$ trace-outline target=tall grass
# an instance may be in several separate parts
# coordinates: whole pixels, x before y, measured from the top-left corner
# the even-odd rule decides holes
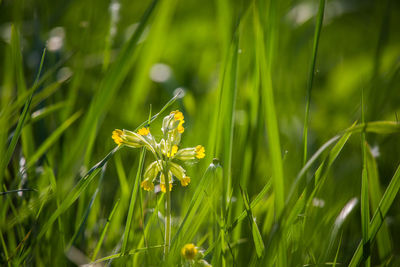
[[[114,1],[69,1],[60,6],[50,2],[2,1],[0,12],[1,53],[0,118],[0,266],[72,266],[76,265],[117,266],[194,266],[198,264],[218,266],[312,266],[335,265],[396,266],[400,264],[397,228],[400,224],[398,194],[400,187],[399,96],[399,16],[400,7],[395,1],[373,2],[255,0],[251,1],[173,1],[157,0],[132,2]],[[178,108],[186,117],[182,147],[200,144],[205,147],[207,157],[185,167],[191,179],[190,186],[182,187],[176,181],[170,193],[144,191],[140,186],[144,169],[150,161],[144,150],[116,146],[110,137],[113,129],[122,128],[134,131],[149,125],[157,141],[161,135],[162,118]],[[182,255],[182,248],[192,243],[197,247],[197,257],[191,260]]]

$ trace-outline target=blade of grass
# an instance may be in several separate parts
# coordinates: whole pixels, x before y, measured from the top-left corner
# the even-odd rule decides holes
[[[250,208],[253,209],[257,206],[269,190],[271,187],[271,180],[268,180],[267,184],[266,184],[260,192],[254,199],[250,204]],[[227,230],[225,231],[230,232],[234,229],[236,225],[244,219],[245,219],[247,214],[246,210],[243,210],[242,212],[233,222],[227,229]]]
[[[92,263],[84,265],[85,266],[91,266],[108,260],[120,258],[125,256],[134,255],[137,253],[144,252],[148,250],[149,249],[153,249],[162,248],[165,246],[161,245],[155,245],[157,246],[152,246],[150,247],[133,249],[126,252],[125,254],[119,253],[112,255],[99,259]]]
[[[256,42],[256,52],[260,58],[260,73],[261,77],[260,82],[262,91],[261,96],[264,108],[265,119],[265,123],[268,139],[269,153],[272,169],[272,180],[275,196],[275,213],[276,219],[280,217],[283,211],[285,202],[285,187],[281,149],[280,144],[279,129],[276,112],[274,97],[274,91],[272,79],[272,69],[274,65],[274,56],[276,53],[276,47],[279,29],[277,20],[279,1],[272,0],[268,2],[268,14],[267,19],[264,23],[258,9],[256,13],[257,19],[258,36]],[[286,248],[284,237],[279,243],[277,253],[276,264],[278,267],[287,265]],[[266,43],[264,40],[264,32],[267,36]]]
[[[66,247],[65,251],[67,252],[77,241],[80,235],[84,232],[86,223],[93,206],[95,200],[102,184],[102,179],[103,181],[107,165],[106,163],[102,168],[100,178],[97,187],[90,200],[89,204],[84,213],[78,228],[77,228],[67,246]]]
[[[80,130],[74,137],[72,148],[69,152],[61,170],[61,174],[68,176],[76,171],[80,166],[79,162],[83,159],[84,154],[87,147],[92,147],[92,143],[94,142],[93,131],[97,131],[99,125],[107,111],[114,96],[126,77],[134,62],[134,58],[133,56],[137,46],[138,41],[144,30],[154,9],[158,2],[158,0],[153,0],[143,15],[135,32],[122,49],[113,65],[109,69],[104,78],[100,84],[100,87],[93,99],[86,115],[80,126]]]
[[[395,173],[380,202],[378,207],[375,211],[374,215],[369,225],[369,229],[368,242],[372,243],[374,240],[378,231],[383,223],[386,216],[392,204],[399,191],[400,187],[400,164]],[[364,251],[363,245],[366,241],[361,240],[355,252],[349,265],[351,267],[359,266],[362,260],[368,258],[366,257],[370,256],[365,254],[369,251]]]
[[[16,146],[18,140],[22,132],[22,129],[28,113],[34,91],[33,90],[31,94],[29,97],[25,103],[25,104],[24,108],[22,112],[15,131],[10,144],[6,152],[5,156],[1,158],[0,166],[0,170],[4,170],[9,163]],[[37,82],[40,76],[40,74],[42,70],[46,50],[44,50],[42,54],[41,63],[40,62],[38,73],[35,80],[34,84],[37,84]],[[0,184],[2,184],[3,172],[4,171],[0,171]]]
[[[232,159],[233,147],[234,127],[235,107],[236,103],[237,87],[238,54],[239,38],[239,33],[235,33],[234,38],[232,43],[231,60],[231,64],[228,76],[227,77],[228,84],[227,85],[228,87],[224,89],[229,91],[231,95],[227,101],[224,100],[226,107],[227,120],[225,120],[225,129],[230,129],[224,134],[225,145],[225,149],[224,158],[225,166],[224,179],[224,183],[226,186],[226,194],[223,194],[224,198],[223,202],[225,202],[232,193]],[[227,207],[223,207],[224,211]]]
[[[340,237],[339,242],[336,253],[333,263],[332,267],[333,266],[334,267],[336,266],[339,253],[341,247],[342,241],[343,232],[342,231]]]
[[[36,151],[29,159],[26,165],[26,170],[33,166],[33,165],[60,137],[81,115],[83,113],[79,111],[74,114],[68,119],[51,134]]]
[[[102,231],[99,239],[93,253],[91,260],[94,261],[100,249],[106,234],[110,223],[117,208],[119,204],[120,200],[121,199],[118,199],[115,204],[110,214]]]
[[[262,90],[262,98],[265,110],[264,111],[266,117],[265,120],[265,127],[267,128],[269,148],[270,159],[272,163],[272,178],[275,195],[276,216],[279,217],[283,210],[285,197],[284,178],[283,174],[282,157],[280,145],[279,131],[275,106],[272,79],[272,51],[274,51],[276,29],[274,29],[274,24],[272,25],[269,33],[267,45],[265,46],[264,36],[262,23],[259,15],[256,11],[256,15],[258,19],[256,23],[257,27],[257,34],[256,51],[260,58],[260,73],[261,77],[260,81]],[[271,9],[276,8],[276,3],[271,3]],[[274,16],[275,9],[274,11],[270,11],[270,16]],[[271,18],[271,23],[273,23],[273,18]]]
[[[377,164],[372,154],[369,145],[368,147],[366,156],[369,187],[371,210],[375,210],[378,208],[379,202],[382,197],[382,193],[381,186],[379,182],[379,178]],[[392,241],[390,237],[390,233],[387,225],[384,221],[377,235],[377,246],[380,260],[382,261],[386,259],[390,254],[392,250]]]
[[[178,0],[171,0],[169,1],[159,1],[159,4],[154,11],[155,15],[146,40],[140,51],[140,57],[137,65],[141,67],[136,70],[136,74],[132,80],[131,85],[130,92],[127,96],[129,100],[128,102],[129,107],[135,107],[141,104],[147,91],[149,91],[149,82],[151,81],[148,77],[148,75],[152,65],[158,60],[164,48],[167,44],[166,36],[168,36],[169,26],[173,17]],[[128,113],[128,119],[134,119],[134,113]]]
[[[187,235],[191,230],[195,224],[199,225],[206,218],[198,216],[199,208],[202,204],[206,192],[208,187],[212,184],[217,183],[222,180],[222,168],[218,161],[214,161],[214,162],[210,164],[200,181],[192,198],[189,204],[185,215],[178,229],[172,239],[171,244],[171,255],[177,255],[177,251],[181,249],[182,246],[188,242],[190,242],[190,238],[187,237]],[[217,186],[214,186],[213,190],[218,190]]]
[[[296,177],[296,178],[292,185],[288,195],[286,203],[288,203],[291,198],[293,198],[295,192],[298,185],[305,176],[306,173],[314,163],[322,154],[326,150],[333,144],[342,136],[344,136],[348,133],[357,133],[363,131],[380,134],[387,134],[396,133],[400,132],[400,123],[393,122],[389,121],[377,121],[371,122],[358,124],[354,126],[354,125],[343,131],[343,132],[327,141],[324,145],[319,148],[307,162],[300,171]]]
[[[303,165],[305,165],[307,161],[307,144],[309,116],[309,112],[311,103],[311,95],[313,83],[315,72],[315,68],[318,49],[320,35],[323,21],[325,4],[325,0],[319,0],[319,6],[314,34],[313,47],[308,79],[307,84],[307,92],[306,105],[304,122],[303,135]]]
[[[99,173],[100,170],[112,156],[119,148],[117,145],[112,151],[108,153],[104,159],[99,162],[88,171],[85,176],[83,176],[71,191],[64,199],[58,208],[54,212],[49,219],[45,222],[40,231],[37,237],[38,241],[45,234],[57,218],[69,208],[76,200],[82,193],[91,182],[95,176]]]
[[[249,223],[252,231],[253,239],[256,250],[256,252],[259,259],[263,254],[265,249],[264,243],[257,225],[256,222],[255,217],[253,216],[249,199],[247,192],[240,186],[240,188],[242,195],[244,203],[245,208],[247,213],[247,218],[249,219]]]
[[[17,92],[21,94],[27,91],[25,77],[24,73],[21,42],[20,37],[20,32],[18,28],[19,24],[13,24],[11,28],[11,45],[14,63],[15,72],[17,88]],[[34,144],[33,131],[31,126],[28,125],[21,130],[21,138],[22,142],[21,142],[23,153],[26,158],[30,157],[34,150]],[[27,112],[29,112],[29,106],[33,96],[29,96],[29,103]]]
[[[3,248],[3,252],[7,261],[7,265],[10,267],[11,267],[11,262],[8,261],[9,258],[7,246],[4,239],[2,231],[0,231],[0,240]]]
[[[137,191],[139,188],[140,180],[143,168],[146,150],[145,148],[142,148],[139,160],[139,165],[134,182],[134,186],[132,189],[132,191],[127,219],[124,232],[124,237],[121,249],[121,254],[124,256],[127,250],[127,246],[131,229],[132,221],[134,214],[134,207],[136,200],[137,195]]]
[[[367,162],[366,149],[367,147],[365,133],[364,129],[361,133],[362,162],[362,168],[361,199],[361,223],[363,242],[364,240],[363,246],[363,250],[367,252],[366,254],[368,255],[370,254],[370,244],[368,240],[369,228],[370,215],[369,214],[369,196],[367,166]],[[361,106],[361,111],[362,123],[365,123],[364,102],[364,92],[362,89]],[[369,267],[371,263],[370,261],[370,257],[368,256],[365,260],[366,267]]]
[[[147,223],[144,228],[144,236],[142,236],[138,246],[142,246],[145,242],[146,237],[150,238],[150,234],[154,235],[154,232],[152,232],[153,227],[156,222],[158,222],[158,215],[160,207],[164,201],[164,193],[158,200],[152,213]],[[139,265],[138,259],[139,261],[139,259],[136,255],[133,262],[135,266]],[[161,227],[159,227],[160,231],[160,235],[162,239],[164,236],[163,232]],[[148,252],[149,251],[145,252],[148,253]]]

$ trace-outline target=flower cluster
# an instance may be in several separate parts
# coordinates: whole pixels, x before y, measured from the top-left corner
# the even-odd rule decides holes
[[[179,146],[181,140],[181,136],[184,131],[184,117],[181,111],[173,111],[163,119],[162,127],[163,137],[160,142],[156,142],[148,127],[141,128],[136,132],[125,130],[121,130],[117,129],[113,131],[112,138],[116,144],[136,148],[144,147],[154,155],[155,159],[147,168],[144,173],[144,178],[140,186],[147,191],[154,191],[154,181],[159,181],[162,192],[166,192],[166,180],[169,180],[169,191],[171,191],[174,179],[178,179],[182,186],[187,186],[191,180],[186,174],[186,170],[181,166],[181,162],[197,159],[205,158],[205,150],[203,146],[199,145],[192,148],[186,148],[180,149]],[[168,174],[168,179],[164,176]]]
[[[211,266],[207,261],[203,259],[204,255],[204,251],[200,248],[196,247],[194,244],[190,243],[184,245],[181,250],[181,254],[183,258],[184,258],[186,262],[187,263],[182,266],[191,266],[202,267],[200,266],[207,267],[211,267]]]

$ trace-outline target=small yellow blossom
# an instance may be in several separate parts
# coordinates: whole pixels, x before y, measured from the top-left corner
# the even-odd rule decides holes
[[[184,120],[184,118],[183,113],[178,110],[174,111],[172,111],[171,114],[174,114],[174,118],[176,121],[180,120],[180,121]]]
[[[186,176],[186,171],[182,166],[182,162],[204,158],[205,156],[205,150],[203,146],[199,145],[195,147],[185,148],[182,149],[178,147],[181,140],[181,136],[184,131],[183,122],[184,124],[184,115],[178,110],[177,110],[164,117],[161,129],[164,135],[158,143],[150,131],[149,126],[141,128],[137,132],[115,129],[112,133],[112,138],[117,145],[135,148],[139,148],[144,147],[154,155],[155,160],[148,165],[143,175],[143,180],[140,186],[147,191],[153,191],[156,183],[160,185],[160,191],[166,193],[166,184],[169,184],[169,189],[171,192],[173,185],[173,181],[179,180],[182,186],[188,186],[191,181],[190,177]],[[163,175],[168,171],[168,179]]]
[[[113,131],[112,134],[112,138],[117,145],[121,145],[123,141],[123,138],[122,140],[121,135],[124,133],[121,130],[117,129]]]
[[[160,186],[162,192],[165,193],[166,193],[166,188],[165,183],[161,183]],[[172,183],[169,183],[169,191],[172,191],[172,185],[173,187]]]
[[[199,145],[198,146],[197,145],[195,149],[196,153],[196,157],[199,159],[204,158],[205,156],[205,148],[203,146]]]
[[[141,182],[141,186],[144,190],[149,191],[153,191],[154,189],[154,185],[150,180],[146,179],[145,180]]]
[[[177,145],[173,145],[171,149],[171,152],[169,153],[167,153],[167,157],[173,157],[176,153],[178,151],[178,147]]]
[[[183,245],[185,246],[181,249],[181,253],[184,258],[188,260],[192,260],[195,259],[196,255],[197,255],[198,251],[194,244],[190,243],[190,244]]]
[[[187,176],[181,179],[181,185],[185,187],[189,184],[191,180],[190,177]]]
[[[180,120],[178,127],[179,128],[177,128],[179,133],[183,133],[184,131],[183,123],[186,122],[184,120]]]
[[[184,117],[182,113],[178,110],[177,110],[170,113],[175,115],[174,116],[175,121],[179,121],[179,123],[177,129],[179,133],[183,133],[184,131],[183,123],[186,121],[184,121]]]
[[[149,128],[144,127],[138,130],[138,134],[142,135],[143,136],[147,136],[150,132]]]

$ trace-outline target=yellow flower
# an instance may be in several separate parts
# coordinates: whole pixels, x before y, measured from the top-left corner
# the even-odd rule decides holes
[[[190,243],[190,244],[183,245],[185,246],[181,249],[181,253],[184,258],[188,260],[193,260],[196,256],[198,252],[198,251],[194,244]]]
[[[144,127],[138,130],[138,134],[143,135],[141,136],[145,136],[149,134],[150,132],[149,128]]]
[[[117,129],[113,131],[112,134],[112,138],[117,145],[121,145],[123,141],[123,139],[121,137],[123,133],[121,130]]]
[[[160,186],[162,192],[165,193],[166,193],[166,188],[165,183],[161,183]],[[171,182],[169,185],[169,191],[172,191],[172,186],[173,186]]]
[[[181,179],[181,185],[185,187],[189,184],[191,180],[190,177],[187,176]]]
[[[178,147],[177,145],[173,145],[171,149],[171,152],[169,153],[167,153],[167,157],[173,157],[176,153],[178,151]]]
[[[180,120],[178,127],[179,128],[177,128],[179,133],[183,133],[184,131],[183,123],[186,122],[184,120]]]
[[[182,113],[178,110],[177,110],[170,113],[174,115],[174,117],[175,121],[179,121],[179,123],[177,129],[179,133],[183,133],[184,131],[183,123],[186,121],[184,121],[184,117]]]
[[[204,158],[205,156],[205,148],[203,146],[199,145],[198,146],[197,145],[195,149],[196,153],[196,157],[199,159]]]
[[[141,182],[141,186],[144,190],[149,191],[153,191],[154,189],[154,185],[150,180],[146,179],[145,180]]]
[[[182,162],[189,161],[197,159],[201,159],[205,157],[205,148],[200,145],[194,147],[181,149],[178,147],[181,140],[181,136],[184,131],[183,122],[184,124],[184,115],[178,110],[177,110],[164,117],[161,129],[164,135],[158,143],[151,133],[149,127],[143,127],[136,132],[125,130],[115,129],[112,133],[112,138],[117,145],[135,148],[145,147],[152,153],[155,159],[145,170],[141,184],[142,188],[147,191],[154,191],[155,182],[160,185],[160,190],[165,193],[166,189],[167,180],[163,173],[168,173],[169,190],[172,190],[174,180],[179,180],[182,186],[188,186],[191,181],[190,177],[186,176],[186,171],[182,166]]]
[[[198,145],[198,146],[191,148],[187,148],[181,149],[176,153],[175,158],[183,161],[197,159],[195,158],[200,159],[205,157],[205,149],[202,145]]]
[[[185,119],[184,118],[183,113],[178,110],[174,111],[172,111],[171,114],[174,114],[174,118],[176,121],[179,120],[181,121]]]

